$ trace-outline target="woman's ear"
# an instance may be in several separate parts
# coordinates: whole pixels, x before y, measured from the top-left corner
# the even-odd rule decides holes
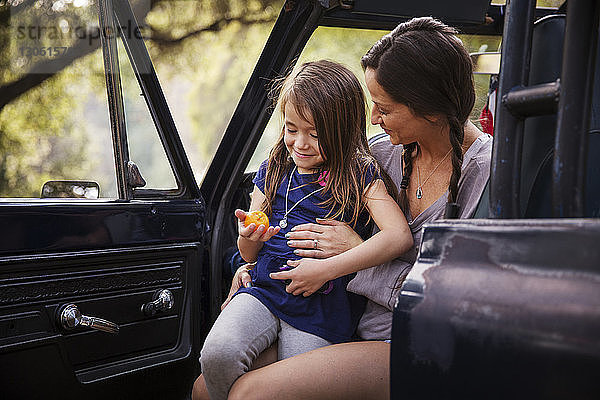
[[[441,125],[446,124],[448,123],[447,118],[443,115],[440,114],[436,115],[430,115],[424,116],[424,119],[434,125]]]

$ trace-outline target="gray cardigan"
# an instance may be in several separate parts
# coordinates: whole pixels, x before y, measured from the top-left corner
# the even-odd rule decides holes
[[[368,298],[367,306],[359,324],[357,333],[364,339],[371,340],[383,340],[391,338],[392,310],[401,285],[416,259],[422,232],[422,226],[426,223],[442,218],[447,200],[448,191],[420,214],[414,218],[410,215],[406,215],[413,237],[414,244],[411,249],[395,260],[375,267],[359,271],[356,276],[348,285],[347,290],[364,296]],[[485,134],[478,137],[464,154],[457,202],[461,205],[459,218],[470,218],[474,213],[489,176],[492,144],[492,139],[490,135]],[[395,146],[391,144],[387,136],[372,144],[371,149],[374,155],[399,188],[402,177],[402,145]]]

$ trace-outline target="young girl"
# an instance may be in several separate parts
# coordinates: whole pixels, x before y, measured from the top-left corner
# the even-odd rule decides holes
[[[211,399],[225,399],[233,382],[251,368],[254,358],[278,339],[278,358],[282,359],[330,344],[347,341],[351,338],[362,309],[345,289],[350,277],[342,271],[356,270],[380,264],[399,256],[412,246],[412,237],[403,214],[386,189],[387,175],[380,169],[368,150],[366,135],[366,107],[362,89],[354,74],[341,65],[327,61],[304,63],[284,80],[279,95],[279,102],[284,119],[284,127],[277,143],[255,177],[250,210],[264,210],[273,225],[267,228],[253,223],[245,227],[246,212],[238,209],[235,214],[240,221],[238,244],[241,255],[248,262],[257,262],[252,274],[252,285],[240,289],[219,316],[206,339],[200,358],[202,370]],[[377,224],[379,231],[362,244],[342,254],[326,259],[299,259],[287,242],[286,235],[296,225],[314,221],[317,217],[347,221],[364,239],[371,233],[370,218]],[[326,265],[331,273],[320,277],[319,283],[302,296],[295,296],[284,281],[272,279],[270,275],[286,268],[296,267],[301,264],[308,266],[313,263]],[[314,247],[318,248],[318,236],[313,239]]]

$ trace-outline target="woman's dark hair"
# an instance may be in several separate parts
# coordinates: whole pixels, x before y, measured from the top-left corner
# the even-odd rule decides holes
[[[473,67],[469,54],[456,34],[456,30],[431,17],[420,17],[400,24],[391,32],[380,39],[361,59],[363,69],[372,68],[375,72],[375,78],[379,85],[397,102],[406,105],[416,116],[423,117],[440,115],[446,118],[450,129],[449,139],[452,149],[452,175],[450,180],[448,204],[456,203],[463,156],[462,147],[464,136],[464,128],[475,101],[475,95],[472,71]],[[407,189],[413,166],[413,161],[420,152],[419,145],[415,142],[404,144],[403,161],[404,166],[402,182],[400,188],[400,205],[406,212],[408,208]]]

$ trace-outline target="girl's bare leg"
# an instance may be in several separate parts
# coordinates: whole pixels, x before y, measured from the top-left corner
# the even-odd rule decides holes
[[[355,399],[359,400],[370,399],[389,399],[390,393],[389,369],[390,343],[373,341],[371,342],[353,342],[324,347],[280,361],[247,373],[236,380],[229,394],[229,400],[274,399]]]
[[[254,362],[252,366],[252,370],[257,369],[275,362],[277,361],[277,341],[271,345],[271,346],[261,353],[258,357]],[[210,398],[206,386],[203,375],[201,374],[194,383],[192,393],[192,400],[210,400]]]

